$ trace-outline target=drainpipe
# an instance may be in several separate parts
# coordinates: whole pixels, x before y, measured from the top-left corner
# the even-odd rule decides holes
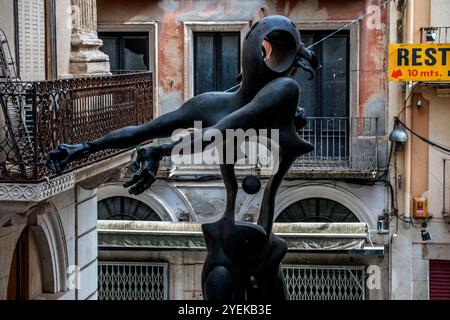
[[[404,206],[404,210],[405,220],[411,219],[411,163],[412,143],[412,139],[410,139],[406,146],[405,153],[405,179]],[[407,33],[406,37],[407,43],[414,43],[414,8],[415,0],[408,0],[407,7]],[[405,108],[405,123],[408,127],[412,128],[412,112],[411,108]],[[413,87],[413,83],[409,81],[405,94],[407,98],[410,94]],[[406,105],[409,103],[406,101]]]

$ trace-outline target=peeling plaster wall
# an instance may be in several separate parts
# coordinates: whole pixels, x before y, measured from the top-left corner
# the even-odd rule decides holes
[[[155,1],[135,0],[126,2],[115,0],[98,0],[98,22],[104,24],[138,23],[153,21],[158,21],[158,48],[159,94],[161,113],[167,113],[177,108],[183,103],[184,85],[184,38],[183,21],[255,21],[266,15],[275,14],[285,15],[296,22],[339,21],[349,21],[364,14],[369,7],[378,2],[374,0],[351,0],[347,1],[317,0],[305,1],[283,0],[262,1],[258,0],[244,1],[233,0],[229,1],[181,1],[167,0]],[[380,127],[383,133],[386,129],[385,121],[386,81],[385,68],[387,63],[385,53],[386,37],[386,16],[381,10],[380,24],[381,29],[367,27],[373,25],[373,20],[364,20],[360,23],[359,92],[359,103],[356,107],[357,115],[352,116],[367,116],[376,114],[381,116]]]

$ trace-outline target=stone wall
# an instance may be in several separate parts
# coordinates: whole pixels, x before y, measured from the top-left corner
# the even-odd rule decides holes
[[[125,251],[99,251],[99,260],[111,262],[115,261],[120,262],[147,262],[168,263],[168,280],[169,300],[202,300],[201,277],[203,265],[207,252],[201,251],[134,251],[130,249]],[[287,265],[335,266],[353,266],[360,267],[377,266],[381,272],[380,289],[367,289],[367,299],[372,300],[384,300],[388,299],[389,286],[388,279],[388,260],[382,257],[354,255],[310,254],[292,253],[288,253],[283,263]]]
[[[30,242],[34,248],[31,252],[28,267],[30,272],[29,285],[35,299],[66,299],[75,300],[97,299],[97,205],[96,190],[87,191],[77,187],[52,197],[46,201],[38,203],[10,202],[2,202],[0,216],[0,299],[6,299],[13,253],[22,232],[26,227],[30,228],[34,241]],[[42,281],[42,285],[38,284]]]

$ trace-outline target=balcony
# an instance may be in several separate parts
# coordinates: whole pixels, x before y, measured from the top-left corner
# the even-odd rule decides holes
[[[127,73],[105,76],[34,82],[20,82],[14,81],[0,82],[0,184],[30,184],[47,182],[56,177],[45,166],[46,155],[62,143],[75,144],[96,139],[116,129],[132,125],[138,125],[150,121],[153,116],[152,74],[148,72],[141,73]],[[71,164],[65,172],[71,172],[125,152],[118,150],[107,150],[92,155],[86,159]]]
[[[421,43],[426,44],[434,44],[432,43],[441,44],[446,44],[450,43],[450,27],[425,27],[420,29]],[[428,87],[432,87],[436,90],[437,96],[445,98],[450,98],[450,82],[448,81],[439,82],[431,81],[426,81],[422,83],[422,84]]]
[[[314,145],[314,151],[298,159],[293,165],[287,178],[306,179],[312,178],[335,179],[337,178],[373,180],[378,178],[378,173],[384,169],[379,167],[386,155],[380,155],[382,143],[386,141],[386,137],[379,134],[378,117],[310,117],[306,127],[298,132],[301,137]],[[193,164],[176,164],[169,159],[167,160],[160,170],[160,174],[166,178],[178,176],[197,177],[201,176],[214,177],[220,179],[220,169],[218,165]],[[236,165],[236,175],[241,178],[254,174],[266,178],[273,173],[272,168],[273,163],[268,159],[258,159],[263,161],[256,167],[247,163]]]
[[[303,177],[324,177],[361,178],[375,178],[378,169],[379,136],[377,132],[377,117],[359,117],[355,118],[341,117],[317,117],[315,118],[309,118],[307,126],[299,132],[300,136],[314,145],[315,149],[314,151],[298,159],[291,170],[291,175]]]
[[[450,43],[450,27],[422,27],[424,28],[420,28],[421,39],[421,43]]]

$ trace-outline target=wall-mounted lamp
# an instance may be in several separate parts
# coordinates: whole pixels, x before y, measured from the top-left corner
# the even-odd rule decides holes
[[[426,39],[426,41],[431,42],[432,42],[436,41],[437,35],[435,31],[435,28],[427,28]]]
[[[404,149],[404,145],[408,142],[409,138],[408,135],[404,129],[400,124],[400,122],[398,118],[395,119],[395,124],[394,128],[389,137],[389,141],[395,144],[396,151],[401,151]]]
[[[418,108],[422,107],[423,103],[422,100],[419,99],[417,102],[417,104],[416,104]]]

